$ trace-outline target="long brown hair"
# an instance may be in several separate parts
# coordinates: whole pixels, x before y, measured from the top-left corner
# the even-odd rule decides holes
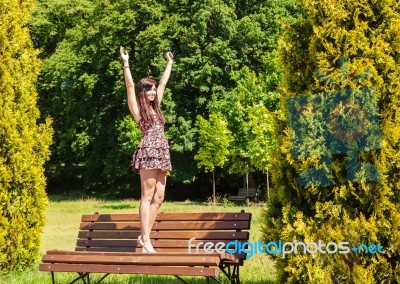
[[[137,89],[137,95],[138,93],[137,100],[138,104],[141,118],[143,119],[145,124],[150,124],[151,126],[154,122],[154,118],[150,108],[152,107],[161,122],[165,124],[165,118],[160,108],[160,104],[158,100],[158,96],[156,95],[153,101],[149,100],[146,94],[146,91],[149,91],[154,85],[157,89],[157,82],[149,78],[143,78],[138,82]]]

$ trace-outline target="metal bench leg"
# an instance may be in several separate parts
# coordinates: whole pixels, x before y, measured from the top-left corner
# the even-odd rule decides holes
[[[239,265],[234,264],[232,265],[223,265],[223,263],[220,267],[221,271],[224,273],[229,280],[231,284],[240,284],[239,269]],[[233,269],[231,269],[231,266],[233,266]]]
[[[239,265],[235,265],[234,267],[234,271],[233,276],[235,280],[234,279],[235,283],[234,281],[235,284],[240,284],[239,269]]]
[[[216,277],[207,277],[207,283],[211,283],[209,282],[209,278],[213,279],[216,283],[220,284],[224,284]]]
[[[52,280],[52,284],[55,284],[55,278],[53,270],[51,273]]]
[[[211,276],[207,276],[206,278],[207,284],[211,283],[210,282],[210,279],[213,279],[216,283],[221,284],[223,284],[220,280],[215,277]],[[187,282],[179,276],[177,275],[173,275],[181,281],[186,284],[188,284],[188,282]]]
[[[182,282],[186,284],[188,284],[186,281],[179,276],[177,275],[173,275],[177,278]]]
[[[106,274],[97,282],[98,284],[102,282],[109,274],[108,272],[107,274]]]
[[[78,273],[80,276],[75,279],[71,282],[69,283],[72,284],[78,281],[78,280],[82,280],[85,284],[88,283],[86,284],[90,284],[90,282],[89,273]],[[85,280],[85,278],[86,276],[88,281]]]

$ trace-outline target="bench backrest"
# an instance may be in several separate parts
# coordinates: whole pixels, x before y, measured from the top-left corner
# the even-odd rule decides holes
[[[253,198],[255,197],[257,193],[257,189],[255,188],[240,188],[238,192],[238,196],[249,197]]]
[[[249,232],[251,220],[251,213],[246,213],[242,212],[238,213],[159,213],[151,233],[151,237],[155,250],[159,252],[171,252],[182,253],[189,252],[189,240],[194,237],[191,243],[191,253],[196,253],[197,248],[204,253],[204,244],[210,242],[214,244],[221,242],[226,243],[237,241],[241,243],[247,242],[249,238]],[[76,249],[76,251],[132,252],[141,251],[137,246],[137,239],[140,234],[140,218],[139,214],[94,214],[82,216]],[[246,257],[244,253],[236,253],[234,254],[242,260]]]

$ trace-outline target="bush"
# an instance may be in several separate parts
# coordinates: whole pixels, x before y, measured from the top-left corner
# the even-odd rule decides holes
[[[0,272],[23,269],[33,265],[39,256],[40,240],[40,235],[45,219],[45,207],[47,200],[43,165],[48,158],[52,132],[49,119],[42,123],[37,122],[40,114],[36,106],[37,95],[35,89],[35,83],[39,70],[39,61],[31,41],[29,31],[26,27],[28,17],[34,1],[12,1],[2,1],[0,5],[0,58],[0,88],[1,92],[0,101]]]
[[[277,129],[279,145],[273,169],[274,189],[265,215],[263,235],[266,242],[280,239],[284,242],[339,242],[349,242],[350,249],[361,244],[379,244],[383,246],[383,254],[350,251],[344,254],[308,254],[300,253],[287,255],[284,260],[280,254],[277,258],[277,269],[280,283],[398,283],[400,279],[400,206],[399,181],[400,163],[399,148],[400,118],[399,114],[400,82],[400,57],[398,52],[400,45],[400,7],[396,1],[345,0],[302,0],[303,17],[293,24],[286,26],[280,44],[280,56],[285,76],[281,85],[283,100],[283,111],[277,122]]]

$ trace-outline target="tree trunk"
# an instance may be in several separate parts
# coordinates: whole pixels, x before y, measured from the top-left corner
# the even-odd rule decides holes
[[[266,177],[267,181],[267,198],[269,201],[269,172],[267,167]]]
[[[213,170],[213,206],[217,205],[216,204],[216,196],[215,181],[215,170]]]

